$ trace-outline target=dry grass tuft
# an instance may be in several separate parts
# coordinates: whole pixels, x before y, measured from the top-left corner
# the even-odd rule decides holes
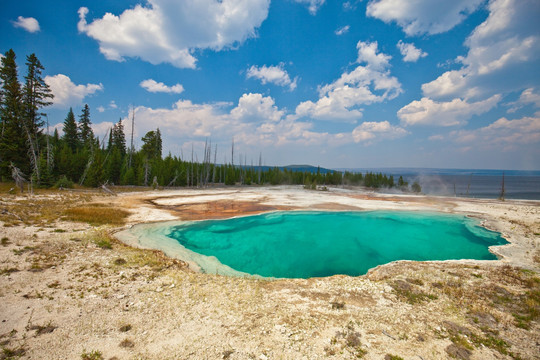
[[[86,206],[82,207],[76,207],[68,209],[64,211],[65,219],[69,221],[80,222],[85,222],[95,226],[104,225],[124,225],[126,218],[131,214],[127,211],[119,208],[100,206]]]
[[[119,329],[120,332],[126,332],[131,330],[132,329],[132,325],[128,324],[121,326]]]
[[[400,300],[405,301],[412,305],[424,302],[430,300],[435,300],[438,298],[436,295],[424,292],[419,287],[424,284],[421,280],[416,281],[412,281],[412,279],[407,279],[407,281],[401,280],[399,279],[389,284],[394,290],[394,292]]]
[[[121,342],[120,342],[119,346],[125,348],[132,348],[136,345],[135,344],[132,340],[126,338]]]
[[[81,359],[84,360],[103,360],[103,356],[101,352],[97,350],[94,350],[90,352],[86,352],[86,350],[85,349],[81,355]]]

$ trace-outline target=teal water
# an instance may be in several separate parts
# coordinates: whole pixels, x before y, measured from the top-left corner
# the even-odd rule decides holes
[[[478,221],[464,216],[443,214],[389,211],[372,211],[368,212],[280,212],[222,220],[201,221],[172,227],[169,236],[191,251],[208,256],[215,256],[221,263],[241,272],[267,277],[286,278],[301,278],[320,277],[342,274],[356,276],[364,274],[371,268],[397,260],[433,260],[466,259],[491,260],[497,257],[488,251],[490,245],[501,245],[507,243],[499,234],[479,226]]]

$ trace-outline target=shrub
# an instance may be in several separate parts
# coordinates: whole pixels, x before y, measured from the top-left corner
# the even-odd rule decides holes
[[[96,350],[87,353],[85,349],[81,355],[81,359],[84,360],[103,360],[103,356],[101,352]]]
[[[59,178],[59,180],[55,183],[54,187],[57,188],[73,188],[75,184],[64,175],[63,176]]]

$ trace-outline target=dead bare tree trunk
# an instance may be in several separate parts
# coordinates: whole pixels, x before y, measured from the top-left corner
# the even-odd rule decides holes
[[[193,154],[194,156],[193,142],[192,144],[191,161],[191,186],[194,186],[194,167],[193,160],[194,162]]]
[[[24,184],[27,180],[24,178],[24,174],[12,163],[10,163],[10,165],[12,172],[12,177],[14,180],[17,187],[19,187],[21,193],[25,192],[24,191]]]
[[[503,201],[505,200],[505,174],[503,171],[502,179],[501,192],[499,198],[499,199]]]
[[[149,163],[147,157],[145,160],[145,168],[144,181],[144,185],[147,186],[148,186],[149,167]]]
[[[24,130],[27,136],[27,141],[29,148],[29,154],[31,165],[32,168],[37,180],[39,181],[40,177],[39,168],[39,155],[37,147],[37,144],[34,144],[34,140],[27,125],[25,121],[22,121]]]
[[[129,153],[129,157],[128,168],[131,168],[132,162],[132,157],[134,150],[134,128],[135,114],[135,110],[133,106],[132,111],[132,118],[131,135],[130,148]]]
[[[258,183],[261,184],[261,178],[262,162],[262,152],[260,152],[259,160],[258,175]]]
[[[217,153],[217,144],[215,145],[214,160],[213,170],[212,173],[213,177],[212,181],[215,185],[216,179],[216,171]]]
[[[232,140],[231,155],[231,164],[233,167],[234,169],[234,136]]]
[[[113,191],[107,187],[108,181],[106,181],[101,187],[102,190],[109,194],[113,196],[117,196],[117,194]]]

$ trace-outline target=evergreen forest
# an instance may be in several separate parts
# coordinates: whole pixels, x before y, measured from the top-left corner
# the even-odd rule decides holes
[[[294,184],[313,189],[326,185],[358,185],[374,188],[388,188],[397,187],[404,190],[408,189],[408,185],[401,177],[395,182],[393,177],[380,173],[360,173],[333,171],[322,171],[318,168],[303,171],[296,169],[262,166],[262,153],[257,165],[246,164],[246,156],[235,164],[234,139],[231,146],[230,163],[217,164],[218,149],[210,141],[206,142],[202,161],[193,155],[188,159],[169,154],[164,157],[162,153],[162,138],[159,128],[148,132],[141,139],[142,147],[134,149],[132,136],[125,136],[124,123],[121,119],[110,129],[105,137],[100,139],[93,133],[90,108],[85,104],[78,115],[70,108],[63,122],[63,133],[61,137],[56,129],[50,134],[45,109],[51,105],[54,96],[42,76],[43,66],[34,54],[26,56],[26,73],[22,83],[19,79],[15,52],[9,49],[0,60],[0,180],[4,182],[15,181],[21,190],[26,186],[46,188],[79,186],[96,187],[106,185],[128,185],[162,187],[186,186],[191,187],[204,187],[216,184],[233,185]],[[420,192],[419,184],[412,185],[412,191]]]

